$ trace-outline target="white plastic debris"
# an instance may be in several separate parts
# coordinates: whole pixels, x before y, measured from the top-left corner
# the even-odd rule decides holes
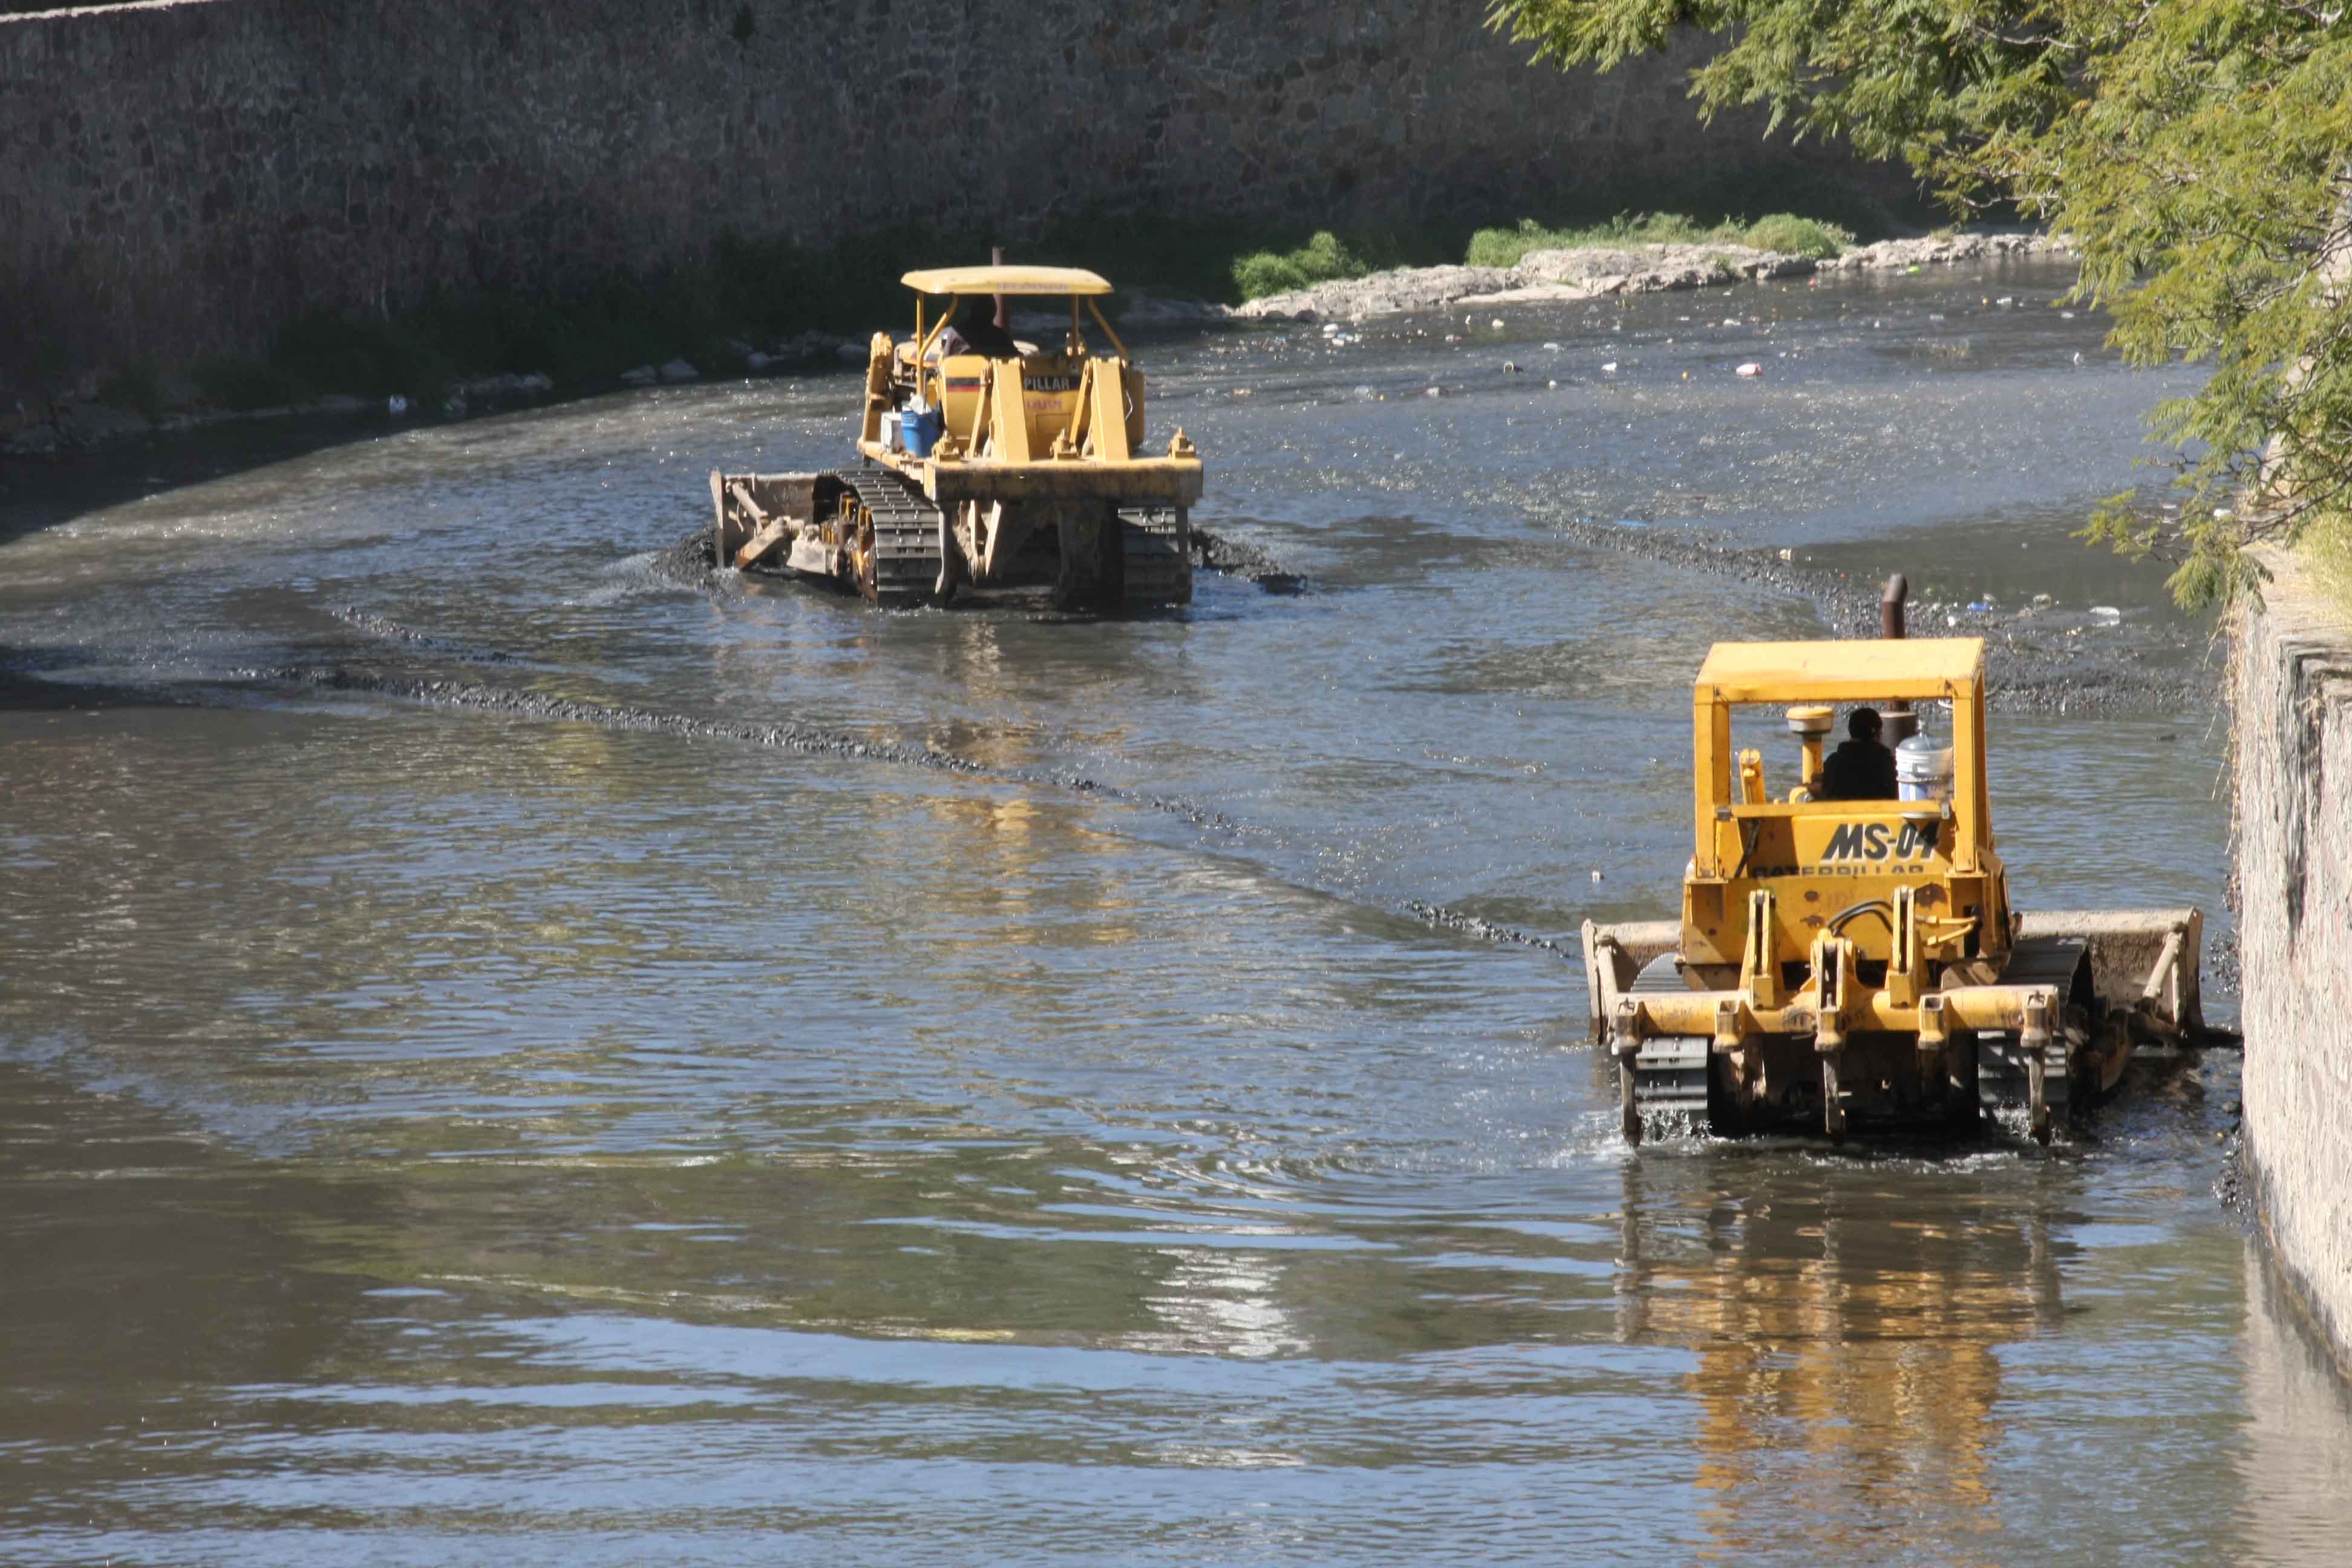
[[[387,410],[390,415],[397,416],[408,413],[409,402],[405,396],[394,395],[387,399]]]
[[[1763,367],[1757,362],[1747,362],[1738,365],[1736,370],[1736,375],[1746,378],[1752,378],[1761,374]]]
[[[2103,626],[2114,626],[2119,625],[2122,616],[2118,607],[2105,605],[2095,605],[2090,607],[2088,614],[2092,624]]]
[[[1618,362],[1612,361],[1604,363],[1601,367],[1604,374],[1615,374],[1619,367]]]

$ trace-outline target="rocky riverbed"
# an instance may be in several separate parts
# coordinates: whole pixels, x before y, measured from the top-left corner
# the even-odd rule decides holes
[[[1957,234],[1877,242],[1825,260],[1728,244],[1660,244],[1532,251],[1511,268],[1450,266],[1401,268],[1261,298],[1232,310],[1235,318],[1255,321],[1359,320],[1461,304],[1481,306],[1562,302],[1836,272],[1903,271],[2013,258],[2073,256],[2074,247],[2063,237],[2004,231]]]

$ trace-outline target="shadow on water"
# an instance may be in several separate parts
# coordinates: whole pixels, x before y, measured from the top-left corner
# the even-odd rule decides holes
[[[230,1156],[190,1120],[148,1105],[141,1096],[73,1088],[45,1068],[0,1061],[0,1248],[6,1259],[6,1288],[0,1291],[0,1342],[7,1344],[6,1399],[0,1401],[0,1451],[41,1449],[50,1459],[38,1468],[14,1466],[0,1482],[0,1531],[17,1541],[124,1528],[152,1515],[157,1489],[218,1467],[236,1441],[238,1388],[319,1380],[348,1352],[366,1309],[369,1240],[399,1209],[398,1197],[377,1183]]]
[[[42,458],[0,457],[0,545],[82,516],[295,458],[443,422],[411,418],[395,421],[378,410],[360,415],[319,415],[238,422],[179,431],[158,432]]]
[[[53,648],[29,649],[0,642],[0,712],[57,712],[184,706],[184,700],[172,700],[117,685],[69,684],[38,679],[37,670],[69,668],[78,661],[63,650]]]

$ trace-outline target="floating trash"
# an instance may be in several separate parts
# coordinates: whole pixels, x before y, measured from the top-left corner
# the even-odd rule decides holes
[[[1760,376],[1763,368],[1759,362],[1747,362],[1737,366],[1735,374],[1739,377],[1749,378]]]
[[[1601,368],[1604,374],[1615,374],[1619,368],[1619,362],[1604,362]]]
[[[2093,605],[2088,612],[2091,622],[2095,625],[2102,626],[2114,626],[2119,625],[2122,616],[2119,607],[2105,605]]]

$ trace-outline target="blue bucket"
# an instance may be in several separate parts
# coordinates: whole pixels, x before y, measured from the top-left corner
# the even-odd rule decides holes
[[[902,411],[900,417],[901,437],[907,454],[919,458],[929,456],[932,447],[943,431],[943,413],[933,406],[919,413]]]

